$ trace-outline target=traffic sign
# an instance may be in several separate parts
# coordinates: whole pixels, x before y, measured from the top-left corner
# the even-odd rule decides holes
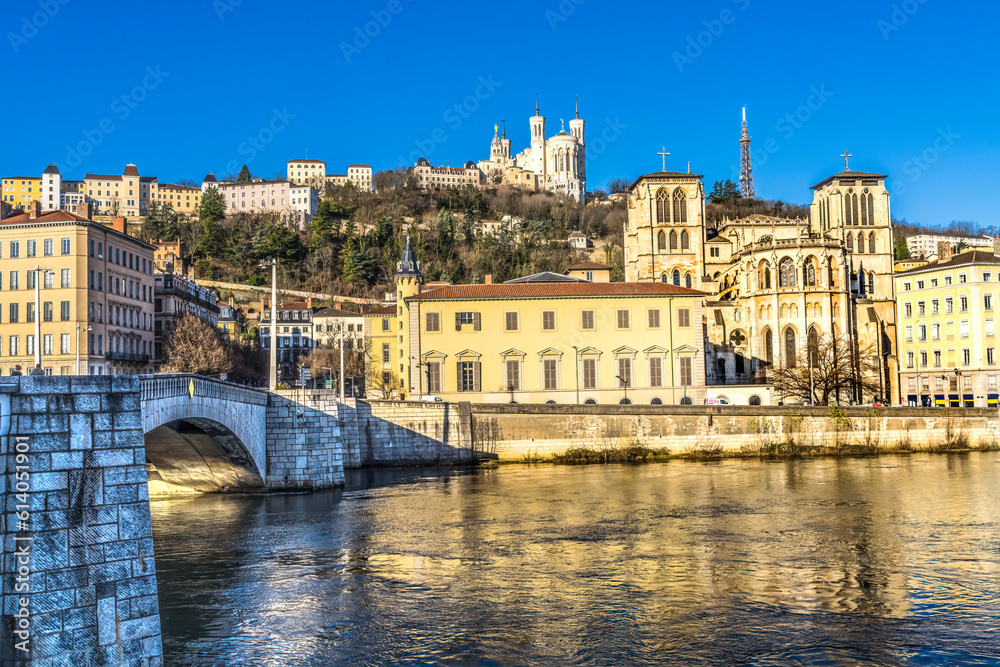
[[[220,375],[220,379],[224,381],[227,380],[227,373],[221,373]]]

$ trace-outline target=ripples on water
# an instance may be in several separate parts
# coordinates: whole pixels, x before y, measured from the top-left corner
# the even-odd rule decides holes
[[[1000,665],[1000,454],[975,453],[835,460],[683,462],[636,466],[520,467],[467,471],[366,471],[352,475],[346,490],[305,495],[206,497],[152,502],[164,645],[168,665],[244,665],[249,666],[445,664],[492,665]]]

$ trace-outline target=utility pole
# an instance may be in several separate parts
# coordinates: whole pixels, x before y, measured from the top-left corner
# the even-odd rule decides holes
[[[42,304],[40,295],[41,283],[48,270],[36,265],[35,274],[35,332],[34,336],[35,340],[34,350],[35,368],[41,369],[41,349],[42,344],[41,333]]]
[[[271,298],[270,337],[270,347],[269,351],[270,361],[270,367],[269,382],[271,392],[276,391],[277,387],[277,347],[278,343],[277,334],[278,330],[277,325],[277,290],[276,286],[277,278],[277,258],[274,258],[271,263],[272,273]]]
[[[344,327],[345,325],[343,317],[340,320],[340,397],[342,402],[345,398],[344,391]]]

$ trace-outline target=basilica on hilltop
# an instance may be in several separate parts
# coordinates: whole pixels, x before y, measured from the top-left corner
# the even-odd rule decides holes
[[[577,102],[575,117],[569,121],[569,131],[567,133],[564,120],[561,130],[554,136],[546,138],[546,118],[541,115],[536,100],[536,114],[529,119],[531,139],[529,147],[516,155],[512,155],[511,140],[506,137],[506,120],[496,126],[488,160],[480,161],[477,165],[488,183],[514,185],[530,191],[549,191],[568,196],[580,202],[584,202],[586,193],[585,122],[580,116]]]

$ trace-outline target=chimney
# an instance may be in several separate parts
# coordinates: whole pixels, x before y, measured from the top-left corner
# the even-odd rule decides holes
[[[311,308],[312,306],[312,298],[311,296],[307,296],[306,299],[307,307]]]
[[[486,274],[484,277],[484,284],[488,285],[492,285],[493,283],[492,274]]]
[[[951,260],[952,254],[952,248],[950,242],[938,242],[937,247],[938,263],[943,263]]]
[[[1000,236],[993,238],[993,254],[999,256],[1000,256]]]
[[[36,200],[30,203],[29,210],[29,219],[35,219],[40,216],[41,212],[41,202]]]
[[[343,306],[341,303],[337,303],[333,306],[337,310],[342,310]]]
[[[126,219],[123,217],[113,217],[112,228],[116,231],[118,231],[122,233],[126,233]]]
[[[74,213],[79,216],[89,219],[90,217],[89,204],[85,201],[79,201],[75,206]]]

